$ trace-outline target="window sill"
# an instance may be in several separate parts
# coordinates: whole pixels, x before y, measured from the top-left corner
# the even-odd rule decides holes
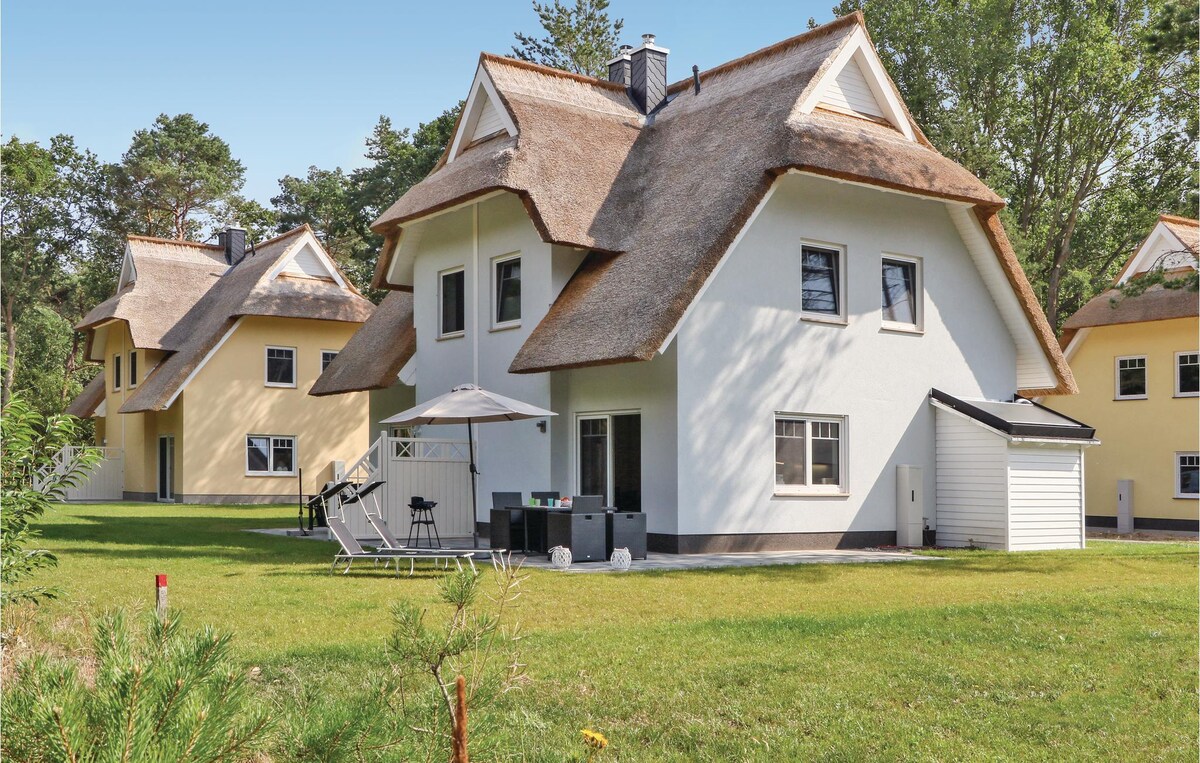
[[[1139,396],[1134,396],[1114,397],[1113,400],[1116,401],[1126,401],[1147,400],[1149,395],[1141,395]]]
[[[825,491],[808,489],[800,490],[776,489],[772,497],[781,498],[845,498],[850,496],[849,491],[839,490],[833,490]]]
[[[439,335],[436,339],[436,341],[441,341],[457,339],[465,337],[465,331],[460,331]]]
[[[277,383],[265,382],[264,385],[266,387],[276,388],[293,389],[297,388],[297,383]]]
[[[519,329],[522,325],[520,321],[508,322],[494,325],[489,329],[489,333],[503,332],[508,330]]]
[[[1200,397],[1200,393],[1193,392],[1191,393],[1177,393],[1172,397],[1182,399],[1191,398],[1195,398]]]
[[[286,472],[253,472],[247,471],[243,476],[250,477],[296,477],[296,471]]]
[[[809,313],[801,313],[801,321],[815,323],[840,326],[844,326],[848,325],[848,319],[842,316],[838,316]]]
[[[893,323],[883,322],[879,331],[890,333],[895,333],[911,335],[924,335],[924,328],[910,324]]]
[[[1188,500],[1200,500],[1200,494],[1177,494],[1173,496],[1175,499]]]

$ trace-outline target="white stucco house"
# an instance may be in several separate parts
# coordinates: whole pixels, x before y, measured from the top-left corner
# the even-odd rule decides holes
[[[857,13],[671,85],[665,76],[668,52],[647,35],[637,50],[623,48],[604,81],[484,53],[453,140],[437,168],[396,202],[373,226],[386,237],[375,284],[394,290],[312,389],[318,396],[372,388],[399,409],[468,382],[557,412],[547,427],[532,421],[480,427],[480,524],[486,523],[490,492],[543,490],[604,495],[609,504],[646,513],[652,549],[677,552],[855,546],[897,542],[897,468],[924,494],[918,512],[932,527],[972,474],[940,463],[933,388],[959,399],[1011,402],[1016,395],[1070,394],[1075,384],[997,217],[1004,202],[969,172],[937,152],[914,123],[867,36]],[[1036,437],[1049,449],[1077,455],[1091,432],[1068,419]],[[1082,544],[1082,502],[1073,525],[1053,530],[1041,548]]]

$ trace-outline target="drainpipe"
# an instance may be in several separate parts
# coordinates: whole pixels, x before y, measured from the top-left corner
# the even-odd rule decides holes
[[[479,385],[479,306],[479,286],[480,276],[478,268],[479,260],[479,203],[472,205],[473,212],[472,219],[473,234],[472,238],[473,246],[472,275],[472,311],[473,317],[472,340],[473,364],[473,384]]]

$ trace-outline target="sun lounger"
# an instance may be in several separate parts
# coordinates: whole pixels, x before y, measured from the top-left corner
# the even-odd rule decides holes
[[[363,483],[360,488],[352,488],[354,492],[348,498],[344,498],[341,503],[342,507],[359,502],[368,521],[380,538],[384,547],[381,551],[409,551],[417,553],[438,552],[487,553],[495,567],[506,549],[480,548],[444,548],[434,549],[404,546],[393,533],[382,515],[376,492],[377,488],[385,483],[377,482]],[[364,498],[371,496],[370,505]]]
[[[416,560],[423,559],[452,561],[461,569],[462,561],[467,561],[473,572],[475,568],[473,558],[475,551],[460,549],[378,549],[374,551],[368,551],[362,547],[344,522],[340,517],[329,517],[327,521],[331,533],[341,546],[342,551],[336,554],[331,565],[331,574],[342,561],[346,564],[343,574],[347,574],[355,560],[385,561],[385,565],[394,561],[397,565],[396,571],[399,575],[399,561],[404,560],[410,561],[410,575],[412,574]]]

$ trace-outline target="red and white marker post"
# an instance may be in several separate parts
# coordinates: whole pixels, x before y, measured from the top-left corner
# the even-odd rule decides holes
[[[159,619],[164,620],[166,616],[168,599],[167,574],[157,574],[155,579],[156,593],[156,612]]]

